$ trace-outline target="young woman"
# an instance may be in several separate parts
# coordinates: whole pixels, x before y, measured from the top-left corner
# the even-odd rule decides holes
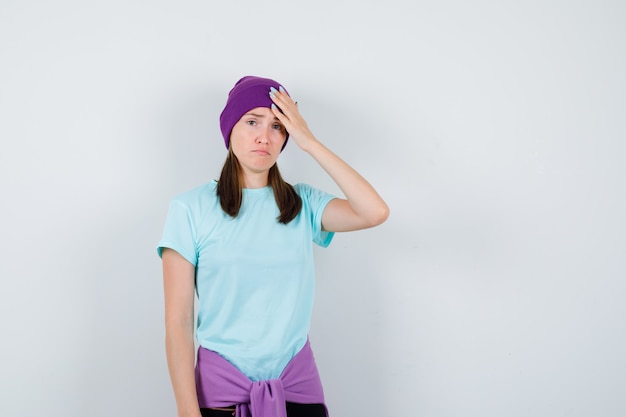
[[[314,279],[312,242],[325,247],[331,242],[334,232],[344,232],[374,227],[384,222],[390,213],[387,205],[366,180],[325,146],[311,133],[296,104],[282,86],[272,79],[248,76],[238,81],[230,92],[219,121],[228,154],[219,179],[177,196],[171,202],[158,252],[163,261],[167,360],[179,416],[327,417],[322,388],[308,338],[313,299]],[[306,184],[290,185],[281,178],[276,162],[288,140],[310,155],[338,185],[346,198],[337,198]],[[197,323],[194,327],[194,290],[199,299]],[[200,348],[194,353],[194,329]]]

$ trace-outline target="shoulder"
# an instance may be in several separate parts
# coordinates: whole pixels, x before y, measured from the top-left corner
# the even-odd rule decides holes
[[[217,181],[211,181],[207,183],[176,195],[170,201],[169,208],[170,212],[180,213],[184,213],[192,218],[200,217],[204,214],[211,213],[220,207],[219,199],[216,194]]]
[[[323,207],[331,200],[335,198],[335,196],[329,193],[312,186],[308,184],[302,183],[294,184],[294,188],[299,196],[300,196],[304,203],[312,206]]]
[[[313,194],[322,192],[322,191],[308,184],[304,183],[298,183],[292,186],[295,188],[297,194],[303,197]]]
[[[211,201],[217,199],[216,192],[217,182],[214,180],[176,195],[172,199],[172,201],[186,206],[193,206]]]

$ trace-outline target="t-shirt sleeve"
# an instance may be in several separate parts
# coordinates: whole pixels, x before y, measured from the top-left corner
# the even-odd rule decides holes
[[[170,203],[161,240],[159,242],[157,248],[157,253],[161,258],[163,248],[169,248],[175,250],[193,265],[197,266],[197,252],[195,246],[195,240],[193,222],[188,207],[178,200],[174,200]]]
[[[325,247],[329,246],[335,234],[336,233],[322,230],[322,217],[327,204],[336,197],[330,194],[306,184],[297,184],[296,188],[303,201],[303,208],[309,212],[312,226],[312,231],[313,241],[320,246]]]

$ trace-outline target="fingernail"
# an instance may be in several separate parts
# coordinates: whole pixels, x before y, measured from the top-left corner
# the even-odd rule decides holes
[[[270,92],[272,93],[276,93],[277,91],[274,87],[270,87]]]
[[[286,92],[285,91],[285,89],[281,86],[279,86],[279,91],[282,93]]]
[[[273,110],[277,110],[277,106],[273,103],[271,105],[271,109]]]

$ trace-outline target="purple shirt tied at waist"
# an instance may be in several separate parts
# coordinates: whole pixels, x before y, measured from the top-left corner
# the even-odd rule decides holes
[[[306,344],[291,360],[283,371],[278,379],[262,381],[252,381],[234,366],[216,352],[200,347],[198,351],[197,363],[195,373],[199,407],[204,408],[221,408],[236,405],[236,417],[286,417],[286,401],[295,403],[314,404],[324,404],[324,397],[322,385],[308,339]]]

